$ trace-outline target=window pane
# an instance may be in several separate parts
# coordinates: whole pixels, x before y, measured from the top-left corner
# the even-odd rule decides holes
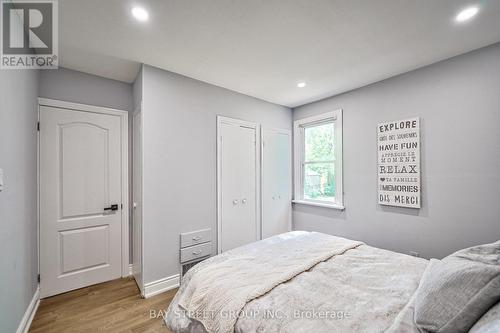
[[[318,161],[334,161],[334,126],[333,122],[304,128],[305,150],[305,162]]]
[[[335,195],[335,176],[334,163],[314,163],[310,164],[305,164],[303,169],[304,171],[304,198],[325,201],[334,201]]]

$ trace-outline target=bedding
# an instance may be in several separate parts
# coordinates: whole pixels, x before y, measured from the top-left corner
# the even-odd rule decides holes
[[[500,242],[476,246],[458,251],[441,260],[432,259],[424,272],[418,288],[409,302],[398,315],[386,333],[406,333],[449,332],[457,333],[461,332],[482,333],[500,332],[500,303],[498,303],[500,288],[498,284],[498,271],[500,267]]]
[[[420,330],[416,324],[414,320],[415,308],[415,301],[416,293],[414,293],[410,300],[406,305],[400,312],[396,317],[392,324],[384,333],[427,333],[423,330]]]
[[[467,332],[485,312],[500,300],[500,241],[495,243],[476,246],[458,251],[440,260],[432,259],[423,276],[415,297],[415,323],[423,330],[440,333],[458,333]]]
[[[476,322],[469,332],[470,333],[496,333],[500,332],[500,302],[494,306]]]
[[[340,255],[361,245],[361,242],[338,238],[319,233],[296,232],[280,239],[282,241],[269,243],[264,246],[253,247],[251,251],[236,250],[221,256],[218,262],[214,262],[203,269],[203,273],[192,277],[178,300],[179,306],[190,313],[190,318],[200,321],[209,332],[232,332],[237,319],[236,315],[241,311],[247,302],[266,293],[278,285],[313,267],[313,266],[334,256]],[[213,315],[206,316],[206,312]]]
[[[389,328],[398,314],[407,304],[417,288],[422,274],[428,264],[427,260],[387,251],[337,237],[315,233],[293,232],[270,238],[229,251],[209,259],[195,266],[186,274],[176,295],[168,308],[165,321],[168,328],[177,333],[189,332],[198,333],[240,332],[382,332]],[[271,259],[253,260],[250,270],[245,270],[250,276],[239,276],[240,284],[232,282],[217,285],[214,289],[203,283],[204,277],[214,272],[213,267],[217,267],[218,276],[231,277],[238,269],[232,269],[231,258],[255,258],[251,255],[266,253],[266,249],[275,248],[266,255],[283,259],[293,257],[285,244],[303,244],[307,249],[320,250],[312,244],[319,239],[330,248],[328,255],[319,250],[320,255],[295,261],[291,268],[282,268],[283,274],[274,272],[264,278],[261,274],[270,264],[279,266],[279,260]],[[235,288],[245,288],[245,281],[252,283],[259,282],[257,290],[250,288],[241,295]],[[227,308],[220,305],[220,298],[232,304]],[[236,294],[236,302],[230,299],[232,294]]]

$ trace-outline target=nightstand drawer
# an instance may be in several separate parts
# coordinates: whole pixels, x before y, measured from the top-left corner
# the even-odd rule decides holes
[[[202,229],[204,230],[200,230],[186,233],[182,233],[180,237],[180,247],[183,248],[194,245],[205,243],[211,241],[211,229]]]
[[[185,248],[184,248],[180,250],[181,263],[187,262],[193,260],[204,257],[209,256],[211,253],[211,242],[193,246]]]

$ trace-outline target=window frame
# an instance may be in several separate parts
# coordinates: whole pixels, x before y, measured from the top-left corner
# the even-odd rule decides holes
[[[344,202],[343,179],[343,166],[342,117],[342,109],[338,109],[333,111],[328,112],[315,116],[305,118],[294,121],[294,198],[293,203],[343,210],[345,209]],[[334,167],[335,173],[335,196],[334,201],[317,200],[304,198],[304,175],[305,155],[305,128],[318,125],[326,123],[334,123],[335,153]]]

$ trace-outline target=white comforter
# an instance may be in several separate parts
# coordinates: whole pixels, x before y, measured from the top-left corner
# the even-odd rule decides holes
[[[233,330],[238,333],[259,332],[383,332],[390,326],[399,312],[406,304],[417,287],[428,261],[364,245],[359,245],[316,265],[312,268],[295,276],[289,281],[279,284],[260,297],[248,301],[241,310]],[[304,236],[300,231],[274,237],[213,257],[190,270],[183,280],[178,293],[168,308],[166,321],[167,325],[173,332],[214,332],[212,327],[205,328],[199,321],[191,318],[204,318],[198,314],[189,313],[179,306],[179,300],[183,299],[192,279],[202,278],[205,270],[225,260],[234,253],[251,252],[291,237]],[[345,243],[345,239],[329,236],[332,242]],[[207,311],[204,315],[214,318],[210,309],[203,308]],[[227,295],[232,291],[228,289],[220,292]],[[263,286],[271,281],[262,281]],[[229,318],[216,318],[216,320],[225,320]],[[219,290],[225,286],[218,285]]]

